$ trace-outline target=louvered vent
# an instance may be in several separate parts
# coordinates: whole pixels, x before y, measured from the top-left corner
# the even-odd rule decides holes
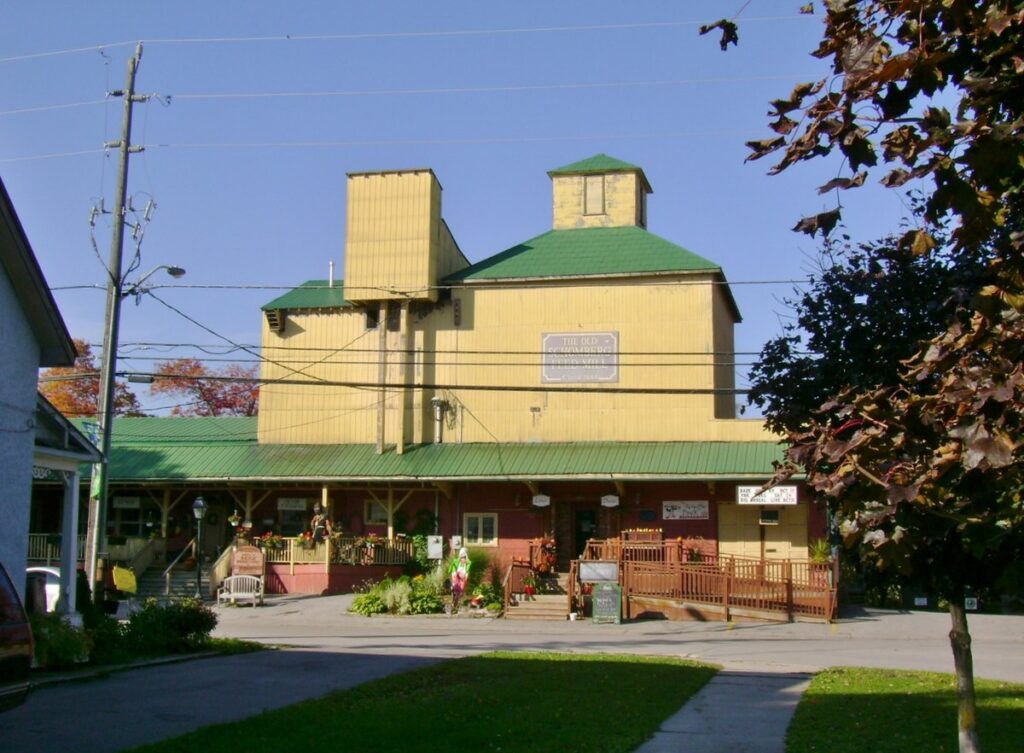
[[[283,332],[285,325],[285,313],[283,310],[275,309],[270,309],[265,312],[266,320],[270,329],[275,332]]]

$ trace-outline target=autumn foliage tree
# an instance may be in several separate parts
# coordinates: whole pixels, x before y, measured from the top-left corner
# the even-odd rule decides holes
[[[171,414],[181,416],[253,416],[257,413],[259,391],[256,368],[232,364],[219,371],[210,370],[200,361],[193,359],[180,359],[157,364],[155,380],[151,388],[151,393],[173,396],[184,401],[172,408]]]
[[[948,602],[952,623],[950,636],[957,682],[959,748],[964,753],[980,750],[976,728],[971,641],[963,600],[968,589],[992,593],[1020,575],[1024,553],[1024,483],[1021,434],[1024,429],[1024,58],[1024,8],[1008,0],[826,0],[822,41],[812,55],[831,61],[830,77],[797,85],[789,96],[771,102],[772,138],[749,143],[753,159],[775,156],[774,174],[804,161],[837,154],[842,157],[842,173],[819,189],[839,196],[874,179],[895,190],[912,185],[922,192],[920,221],[897,238],[897,247],[920,257],[937,253],[936,227],[950,226],[950,263],[987,262],[986,277],[940,331],[901,364],[888,384],[853,384],[813,411],[804,425],[789,432],[789,462],[776,479],[804,471],[811,487],[832,503],[846,546],[859,548],[861,556],[930,588]],[[795,230],[827,236],[841,220],[842,205],[799,220]],[[734,22],[722,21],[705,28],[721,30],[723,49],[736,39]]]
[[[73,339],[77,354],[73,367],[55,367],[43,370],[40,375],[39,390],[59,411],[68,417],[96,418],[99,412],[99,369],[95,362],[90,344],[80,339]],[[124,381],[115,381],[114,415],[139,416],[142,412],[138,399]]]

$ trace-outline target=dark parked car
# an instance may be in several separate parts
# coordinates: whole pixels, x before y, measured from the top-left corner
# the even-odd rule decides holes
[[[29,690],[29,678],[33,652],[33,642],[31,628],[21,602],[5,568],[0,562],[0,710],[4,710],[23,703]]]

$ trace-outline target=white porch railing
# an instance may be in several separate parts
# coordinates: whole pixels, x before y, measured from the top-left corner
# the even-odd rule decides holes
[[[34,562],[42,562],[49,566],[61,564],[62,534],[30,533],[28,543],[28,560]],[[79,533],[77,544],[77,561],[84,561],[86,535]]]

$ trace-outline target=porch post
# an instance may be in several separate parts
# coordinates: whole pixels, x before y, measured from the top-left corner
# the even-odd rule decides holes
[[[165,488],[163,494],[163,500],[161,506],[161,538],[166,539],[168,535],[169,514],[171,507],[171,491],[169,488]]]
[[[76,612],[78,526],[80,474],[78,470],[61,472],[64,489],[62,511],[62,533],[60,586],[61,596],[58,603],[58,611],[62,614],[72,614]]]
[[[390,541],[394,539],[394,493],[393,489],[389,484],[388,488],[387,505],[387,520],[388,540]]]

